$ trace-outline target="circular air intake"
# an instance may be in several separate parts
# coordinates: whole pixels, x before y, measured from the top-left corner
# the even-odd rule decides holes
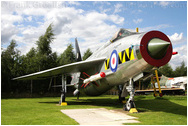
[[[142,37],[140,47],[140,51],[143,58],[147,63],[153,66],[159,67],[164,65],[168,63],[170,61],[172,54],[172,46],[171,42],[167,36],[163,33],[159,31],[152,31],[148,32]]]

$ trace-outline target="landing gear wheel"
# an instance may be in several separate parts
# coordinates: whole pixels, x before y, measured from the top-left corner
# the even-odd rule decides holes
[[[161,97],[164,95],[161,93],[158,95]]]
[[[130,111],[131,108],[135,108],[135,105],[133,101],[129,101],[128,103],[128,100],[124,106],[124,110],[126,111]]]
[[[154,95],[153,93],[154,97],[157,97],[157,94],[154,93]]]

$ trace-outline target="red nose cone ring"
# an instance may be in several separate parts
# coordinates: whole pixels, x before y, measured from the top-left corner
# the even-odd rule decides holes
[[[140,47],[140,51],[143,58],[147,63],[153,66],[158,67],[162,66],[168,63],[170,60],[172,56],[172,45],[170,39],[163,33],[159,31],[152,31],[148,32],[142,37],[140,45],[143,45],[141,46]],[[164,41],[169,42],[170,45],[169,46],[166,52],[166,54],[164,54],[164,57],[160,59],[156,59],[150,56],[148,50],[148,45],[150,41],[151,40],[155,38],[157,38]]]
[[[104,72],[101,72],[100,75],[103,79],[106,75]]]

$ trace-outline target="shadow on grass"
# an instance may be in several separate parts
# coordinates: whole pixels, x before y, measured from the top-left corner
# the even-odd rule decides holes
[[[169,101],[169,99],[165,98],[145,99],[147,98],[144,96],[138,96],[140,97],[136,97],[135,102],[137,109],[140,112],[147,112],[151,111],[160,112],[160,111],[169,113],[176,114],[180,115],[187,116],[187,106],[180,105],[173,102]],[[118,99],[105,98],[105,97],[101,99],[93,98],[92,100],[91,96],[89,99],[82,99],[82,97],[81,96],[80,100],[72,99],[68,99],[67,101],[69,105],[85,105],[103,107],[111,107],[115,109],[121,109],[123,108],[123,104],[121,103],[119,103]],[[52,102],[48,101],[50,102],[38,102],[40,103],[57,104],[59,103],[57,102]],[[176,100],[175,97],[174,99]],[[186,100],[185,102],[187,103]]]
[[[169,101],[169,99],[163,98],[158,98],[146,100],[147,99],[141,99],[143,98],[139,99],[139,97],[135,102],[135,103],[137,107],[138,111],[142,112],[149,111],[153,111],[158,112],[156,111],[160,112],[159,111],[175,114],[186,116],[187,116],[187,105],[185,106],[177,104],[173,102]],[[187,101],[184,102],[187,103]]]
[[[75,99],[70,99],[72,100],[68,99],[66,102],[69,104],[67,105],[76,105],[74,106],[79,105],[86,105],[91,106],[106,107],[121,108],[123,107],[123,104],[121,103],[119,103],[118,99],[105,98],[103,99],[94,99],[96,98],[91,99],[91,97],[87,99],[82,99],[82,96],[79,100]],[[58,102],[53,102],[47,101],[45,102],[40,102],[38,103],[51,104],[58,104]]]
[[[104,107],[120,108],[124,107],[123,106],[123,104],[121,103],[119,103],[118,99],[115,99],[105,98],[103,99],[90,99],[82,101],[82,99],[81,99],[77,101],[73,101],[67,102],[71,105],[88,105]]]
[[[60,104],[57,102],[38,102],[38,103],[51,104]]]

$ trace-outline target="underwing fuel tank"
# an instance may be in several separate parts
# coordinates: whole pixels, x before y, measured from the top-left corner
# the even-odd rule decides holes
[[[140,52],[142,56],[143,59],[149,64],[153,66],[158,67],[162,66],[168,63],[170,60],[172,56],[172,46],[171,42],[167,36],[163,33],[159,31],[151,31],[147,33],[142,37],[140,44]]]

